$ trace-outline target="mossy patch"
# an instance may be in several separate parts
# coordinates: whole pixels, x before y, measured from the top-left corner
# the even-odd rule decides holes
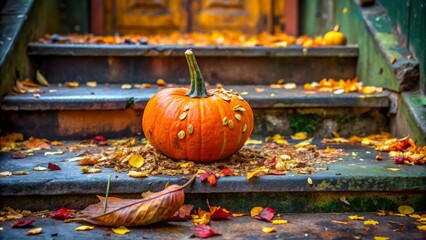
[[[297,112],[292,112],[288,117],[290,123],[290,127],[294,133],[299,132],[308,132],[308,134],[312,134],[315,130],[319,129],[321,125],[323,119],[317,115],[315,114],[301,114]]]

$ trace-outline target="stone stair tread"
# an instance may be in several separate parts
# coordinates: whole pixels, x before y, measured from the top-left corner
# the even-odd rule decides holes
[[[160,89],[156,86],[140,89],[135,88],[129,89],[122,89],[120,84],[109,84],[108,86],[100,85],[94,88],[82,84],[76,88],[61,87],[56,84],[48,87],[41,88],[45,93],[40,95],[40,98],[35,98],[31,93],[15,95],[9,95],[0,100],[1,110],[94,110],[106,110],[131,108],[136,109],[143,109],[152,95]],[[224,88],[228,90],[230,89],[240,93],[245,92],[248,94],[243,96],[250,104],[254,108],[278,108],[301,107],[374,107],[378,108],[385,107],[389,107],[390,103],[387,92],[370,94],[350,93],[344,94],[322,93],[309,94],[305,92],[301,86],[291,90],[272,88],[268,85],[225,85]],[[263,89],[263,92],[256,92],[257,88]],[[178,87],[188,87],[183,84]]]
[[[426,233],[417,229],[415,219],[409,217],[389,216],[378,216],[373,212],[351,212],[347,213],[295,213],[289,214],[283,213],[282,218],[288,220],[288,224],[276,225],[254,219],[249,216],[238,217],[228,220],[212,221],[210,225],[223,235],[213,237],[210,239],[351,239],[355,238],[368,239],[374,239],[375,236],[389,237],[391,239],[426,239]],[[128,228],[132,231],[125,235],[118,235],[113,233],[110,227],[96,226],[92,231],[74,231],[77,227],[91,224],[79,223],[65,223],[61,220],[57,220],[50,218],[36,217],[31,219],[35,220],[34,227],[43,227],[43,234],[31,237],[31,239],[73,239],[77,238],[82,239],[133,239],[137,238],[148,239],[188,239],[192,234],[191,230],[194,226],[191,220],[183,221],[170,221],[142,227],[136,227]],[[9,221],[5,222],[0,222],[0,227],[5,228],[0,233],[0,238],[9,239],[20,239],[25,238],[28,228],[12,228]],[[375,226],[365,226],[362,221],[349,220],[348,216],[352,215],[364,216],[365,220],[370,219],[380,222]],[[266,234],[262,232],[262,227],[274,227],[277,232]]]
[[[249,47],[227,46],[189,46],[167,45],[119,45],[97,44],[65,44],[29,43],[28,48],[28,55],[32,56],[36,55],[65,56],[155,56],[184,56],[184,52],[188,49],[195,51],[197,56],[254,57],[327,57],[331,56],[336,57],[358,57],[358,45],[337,46],[315,47],[290,46],[285,48],[269,47]]]
[[[193,194],[204,193],[279,192],[329,192],[350,191],[354,192],[371,191],[426,191],[426,166],[395,165],[389,158],[387,153],[380,153],[369,147],[349,144],[323,144],[317,138],[314,142],[320,150],[328,146],[344,149],[350,155],[342,156],[342,160],[329,164],[326,170],[304,175],[289,174],[277,176],[267,175],[253,178],[248,181],[245,176],[221,177],[218,181],[216,186],[211,186],[206,182],[202,182],[198,179],[186,191]],[[119,173],[110,168],[102,168],[102,173],[92,174],[82,174],[80,168],[76,162],[70,162],[66,160],[75,157],[75,153],[67,152],[61,155],[53,155],[45,156],[44,149],[25,159],[11,159],[9,153],[0,153],[0,172],[7,171],[18,171],[25,170],[30,171],[28,175],[11,176],[0,178],[0,196],[60,195],[75,194],[104,194],[108,175],[112,175],[110,194],[122,194],[141,193],[147,191],[161,191],[167,182],[182,184],[191,176],[168,176],[160,175],[143,178],[131,178],[125,173]],[[48,163],[54,163],[61,167],[61,171],[34,171],[33,167],[40,166],[47,167]],[[380,155],[384,157],[383,161],[374,160],[376,155]],[[398,168],[400,171],[391,171],[387,168]],[[66,146],[77,142],[65,141]],[[312,179],[313,185],[307,183],[308,178]],[[53,147],[52,152],[61,147]]]

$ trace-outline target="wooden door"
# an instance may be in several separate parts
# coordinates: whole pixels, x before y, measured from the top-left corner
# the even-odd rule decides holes
[[[92,32],[96,34],[112,34],[116,33],[123,34],[155,34],[159,33],[166,34],[176,31],[181,33],[188,32],[206,32],[230,30],[231,31],[237,31],[246,34],[257,34],[263,32],[267,32],[272,33],[281,31],[297,36],[298,12],[297,14],[298,0],[104,0],[92,0]],[[291,19],[285,17],[291,15]]]

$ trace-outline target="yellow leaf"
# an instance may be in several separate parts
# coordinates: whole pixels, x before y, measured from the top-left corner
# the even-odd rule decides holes
[[[349,219],[354,220],[364,220],[364,217],[363,216],[353,215],[352,216],[348,216]]]
[[[275,220],[271,220],[271,223],[274,224],[278,225],[283,224],[289,223],[288,222],[288,221],[284,219],[279,219]]]
[[[404,205],[402,205],[398,207],[398,211],[403,214],[410,214],[414,213],[414,209],[410,206]]]
[[[311,139],[308,139],[297,144],[294,146],[297,148],[305,147],[311,144],[313,139],[314,138],[309,138]]]
[[[417,219],[421,218],[422,217],[418,214],[409,214],[409,217]]]
[[[76,88],[80,85],[79,84],[78,82],[66,82],[65,85],[67,87],[72,88]]]
[[[130,230],[123,226],[121,226],[117,228],[112,228],[112,231],[117,234],[122,235],[126,234],[132,231],[130,231]]]
[[[307,132],[298,132],[296,133],[290,137],[294,140],[303,140],[307,138],[308,134]]]
[[[80,226],[74,229],[77,231],[83,231],[90,230],[94,229],[94,226],[90,226],[84,225],[85,226]]]
[[[262,232],[267,233],[275,232],[276,231],[274,227],[262,227]]]
[[[263,143],[261,140],[248,139],[245,143],[247,145],[259,145]]]
[[[122,84],[121,87],[121,89],[131,89],[132,87],[132,85],[130,84]]]
[[[422,231],[426,231],[426,225],[421,225],[416,227],[418,228],[418,229]]]
[[[289,144],[288,141],[287,141],[283,139],[276,139],[278,140],[274,140],[277,144],[282,145],[288,145]]]
[[[37,235],[42,233],[43,231],[44,230],[40,227],[41,228],[35,228],[28,231],[27,231],[26,235]]]
[[[144,159],[141,155],[137,154],[133,155],[132,155],[129,160],[129,163],[132,167],[139,168],[144,164]]]
[[[38,71],[40,70],[37,70],[36,73],[36,79],[39,84],[43,86],[48,86],[49,84],[45,77]]]
[[[45,156],[54,155],[60,155],[64,153],[63,151],[58,151],[54,152],[45,152],[44,154]]]
[[[5,177],[13,175],[12,174],[12,172],[8,171],[3,171],[5,172],[0,172],[0,177]]]
[[[95,173],[100,173],[101,171],[101,169],[97,168],[92,168],[94,167],[89,168],[88,166],[83,166],[81,169],[82,173],[90,173],[88,174]]]
[[[45,171],[48,169],[46,167],[38,166],[36,168],[35,166],[33,170],[36,171]]]
[[[257,216],[258,215],[262,212],[263,208],[264,207],[253,207],[250,212],[251,217]]]
[[[244,213],[232,213],[232,216],[235,217],[241,217],[245,215]]]
[[[387,168],[387,170],[392,171],[399,171],[402,169],[398,168]]]
[[[389,240],[390,238],[389,237],[381,236],[374,236],[374,240]]]
[[[192,162],[186,162],[179,165],[181,168],[188,168],[193,166],[195,164]]]
[[[129,171],[128,176],[131,177],[136,178],[140,178],[147,177],[148,176],[148,172],[146,171],[141,172],[137,171]]]
[[[196,224],[202,224],[206,225],[209,224],[210,220],[210,217],[209,212],[204,214],[201,217],[197,215],[191,215],[193,218],[193,223]]]
[[[307,182],[310,186],[311,185],[313,184],[313,180],[309,177],[308,177]]]
[[[379,222],[374,220],[369,219],[369,220],[364,221],[364,225],[375,225],[379,224]]]
[[[260,173],[268,173],[269,170],[265,168],[260,168],[251,172],[247,173],[247,177],[246,175],[247,180],[251,179],[254,176]]]

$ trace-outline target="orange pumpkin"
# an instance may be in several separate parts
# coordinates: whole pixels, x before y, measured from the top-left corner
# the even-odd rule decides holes
[[[148,141],[158,150],[170,158],[180,160],[188,160],[200,162],[208,162],[227,158],[239,150],[250,136],[254,126],[253,112],[249,104],[237,93],[222,89],[206,90],[205,83],[192,50],[186,50],[185,55],[189,69],[191,82],[190,89],[182,88],[166,88],[155,94],[148,102],[144,111],[142,122],[143,131]]]

